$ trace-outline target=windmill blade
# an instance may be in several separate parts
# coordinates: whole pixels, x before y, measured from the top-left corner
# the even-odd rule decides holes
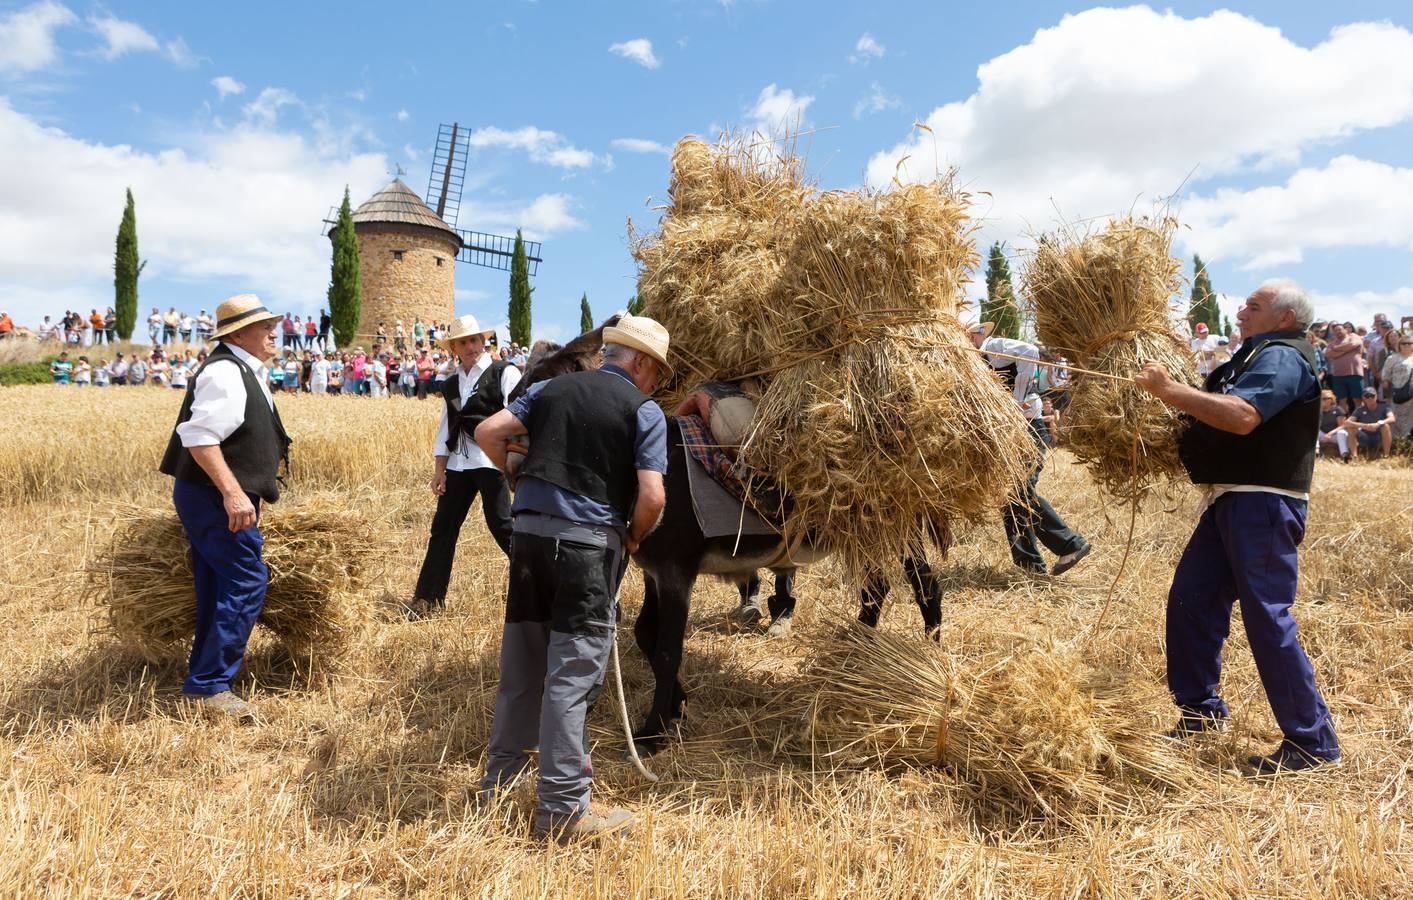
[[[455,259],[469,264],[507,271],[511,268],[515,238],[506,236],[457,229],[464,245]],[[528,264],[528,274],[535,275],[541,259],[541,241],[523,241]]]
[[[434,150],[425,203],[446,222],[455,227],[462,197],[469,148],[465,133],[459,127],[459,123],[441,124]]]

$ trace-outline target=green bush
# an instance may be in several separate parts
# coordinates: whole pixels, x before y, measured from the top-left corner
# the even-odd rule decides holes
[[[0,385],[8,386],[28,384],[43,384],[48,383],[52,380],[48,360],[35,362],[16,362],[0,364]]]

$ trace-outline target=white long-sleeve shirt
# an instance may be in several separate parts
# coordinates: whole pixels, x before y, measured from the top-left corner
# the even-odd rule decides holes
[[[992,356],[991,353],[1001,353],[1038,362],[1040,358],[1039,351],[1035,345],[1021,341],[999,337],[989,337],[983,342],[981,350],[987,354],[986,359],[992,367],[999,370],[1013,365],[1017,368],[1013,396],[1027,419],[1034,419],[1041,414],[1042,406],[1035,380],[1036,364]]]
[[[243,424],[246,399],[245,388],[241,373],[234,364],[207,366],[196,378],[190,420],[178,425],[176,431],[184,447],[218,445]],[[239,364],[247,366],[253,374],[271,408],[275,406],[266,381],[263,363],[252,355],[232,344],[224,344],[236,357]]]
[[[434,445],[433,456],[448,456],[447,471],[465,471],[478,468],[496,468],[487,455],[471,440],[461,441],[462,447],[448,448],[449,428],[448,410],[443,402],[443,410]],[[469,371],[459,367],[453,370],[457,377],[460,402],[463,407],[475,391],[476,385],[493,361],[489,354],[483,354]],[[513,365],[504,367],[500,384],[503,398],[508,398],[521,378],[521,371]]]

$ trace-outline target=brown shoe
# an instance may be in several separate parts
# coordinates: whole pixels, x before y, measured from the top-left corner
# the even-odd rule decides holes
[[[256,715],[254,707],[237,697],[230,691],[224,691],[211,695],[196,696],[194,700],[201,709],[217,717],[227,717],[240,721],[256,719]]]
[[[598,807],[591,804],[590,809],[582,813],[558,814],[536,811],[531,833],[538,839],[552,839],[561,844],[595,841],[610,834],[627,834],[636,826],[637,816],[627,809]]]

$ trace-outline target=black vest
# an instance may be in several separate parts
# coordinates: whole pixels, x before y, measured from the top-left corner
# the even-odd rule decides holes
[[[1308,493],[1311,486],[1321,414],[1320,390],[1315,386],[1308,397],[1297,399],[1245,436],[1232,433],[1193,420],[1179,441],[1179,455],[1194,484],[1250,484]],[[1249,344],[1208,376],[1204,388],[1207,392],[1222,393],[1243,374],[1253,358],[1268,346],[1283,345],[1298,350],[1313,373],[1316,367],[1313,347],[1299,333],[1291,332],[1253,346]]]
[[[474,432],[479,423],[505,407],[505,400],[501,387],[503,372],[512,363],[502,360],[496,360],[481,375],[463,407],[460,402],[460,378],[463,374],[459,367],[442,384],[441,389],[448,417],[448,436],[446,444],[450,452],[460,452],[463,440],[474,443]]]
[[[530,451],[518,474],[541,479],[567,491],[605,503],[628,522],[636,498],[637,474],[635,455],[638,409],[650,399],[624,378],[611,372],[595,370],[565,374],[551,379],[535,397],[525,424],[530,438]]]
[[[279,498],[279,468],[282,461],[287,465],[290,440],[283,427],[278,412],[268,403],[254,372],[222,342],[191,378],[177,420],[178,425],[189,421],[198,378],[209,366],[226,361],[237,366],[241,374],[246,396],[243,423],[220,444],[222,456],[243,490],[272,503]],[[182,444],[174,428],[159,469],[163,473],[185,481],[210,485],[211,479]]]

